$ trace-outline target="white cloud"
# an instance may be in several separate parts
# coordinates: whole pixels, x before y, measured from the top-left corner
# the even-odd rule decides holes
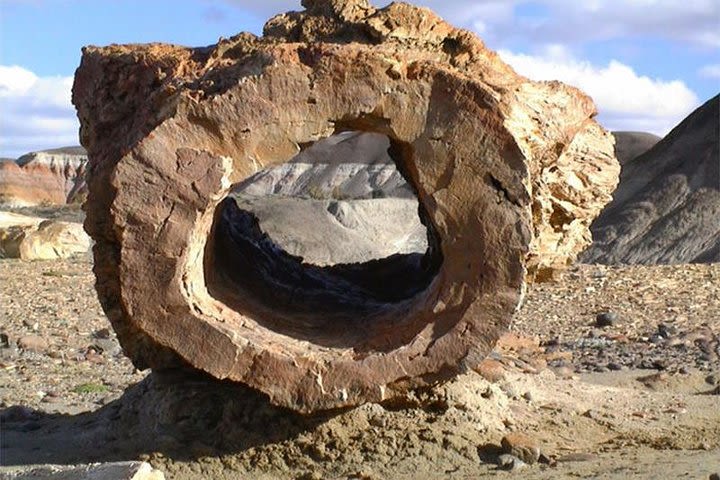
[[[530,41],[566,43],[595,40],[602,40],[649,35],[707,47],[720,47],[720,3],[716,0],[627,0],[620,2],[613,0],[597,0],[589,1],[565,0],[412,0],[415,4],[429,7],[452,23],[474,29],[488,40],[499,41],[520,37]],[[292,10],[302,10],[299,0],[225,0],[264,19],[276,14]],[[389,0],[371,0],[372,5],[386,6]],[[530,13],[522,14],[527,6]]]
[[[565,43],[623,38],[636,38],[645,34],[706,47],[720,47],[720,2],[715,0],[630,0],[619,2],[612,0],[579,1],[575,0],[507,0],[502,2],[494,0],[416,0],[418,4],[428,6],[451,22],[473,28],[494,43],[504,42],[515,37],[529,41]]]
[[[17,157],[30,151],[78,144],[78,122],[70,99],[73,77],[54,76],[50,77],[40,77],[31,71],[19,66],[0,66],[0,157]]]
[[[720,64],[711,64],[703,67],[698,71],[699,75],[703,77],[710,78],[720,79]]]
[[[551,46],[541,55],[518,54],[508,51],[499,51],[500,56],[521,74],[535,80],[557,80],[578,87],[593,98],[599,110],[601,123],[610,130],[638,130],[647,131],[660,135],[664,135],[699,105],[699,99],[682,81],[654,79],[638,74],[629,66],[614,60],[603,66],[594,65],[588,62],[575,59],[563,47]]]

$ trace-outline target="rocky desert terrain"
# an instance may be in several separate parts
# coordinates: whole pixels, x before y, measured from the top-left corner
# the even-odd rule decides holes
[[[86,257],[47,262],[0,261],[0,302],[3,306],[0,395],[2,427],[2,462],[5,474],[16,465],[81,463],[136,459],[148,461],[171,478],[492,478],[508,467],[516,478],[706,478],[720,469],[720,265],[614,267],[583,265],[568,270],[558,282],[534,285],[510,332],[479,368],[444,385],[411,393],[403,400],[305,417],[268,404],[266,398],[248,389],[172,372],[152,374],[135,370],[121,350],[95,296],[90,262]],[[533,465],[502,464],[500,440],[514,431],[528,436],[541,455]],[[536,459],[531,447],[526,460]]]
[[[159,44],[86,47],[72,88],[84,147],[37,152],[0,166],[0,479],[274,479],[677,478],[720,480],[720,263],[716,263],[720,192],[718,96],[708,101],[663,139],[640,132],[608,132],[597,123],[593,99],[560,82],[535,82],[517,74],[475,36],[448,24],[428,10],[401,3],[378,9],[364,0],[304,0],[305,9],[269,19],[262,38],[244,33],[200,49]],[[61,228],[78,235],[40,233]]]

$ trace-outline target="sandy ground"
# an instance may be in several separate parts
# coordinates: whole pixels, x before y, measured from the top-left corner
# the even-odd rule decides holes
[[[142,459],[165,471],[167,478],[344,478],[532,478],[703,478],[720,471],[720,345],[720,265],[614,268],[590,266],[575,267],[552,283],[535,285],[516,321],[513,334],[506,337],[482,368],[433,389],[415,392],[400,401],[305,417],[269,405],[263,396],[237,385],[222,384],[180,372],[153,374],[136,371],[123,355],[94,295],[91,266],[87,259],[51,262],[0,261],[0,479],[19,466],[46,463],[64,464]],[[534,438],[543,454],[541,462],[506,473],[498,468],[499,440],[510,432],[522,432]],[[613,313],[611,326],[596,327],[597,314]]]

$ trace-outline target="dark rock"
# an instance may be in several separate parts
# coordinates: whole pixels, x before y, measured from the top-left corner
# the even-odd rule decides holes
[[[97,339],[108,339],[112,336],[111,335],[110,329],[107,328],[103,328],[98,330],[93,333],[93,337]]]
[[[677,329],[675,326],[664,324],[665,323],[662,323],[658,324],[658,334],[664,338],[669,338],[677,333]]]
[[[601,327],[613,326],[617,323],[618,317],[617,313],[610,311],[606,312],[602,312],[596,315],[596,326]]]
[[[608,367],[609,370],[614,371],[618,371],[623,369],[623,365],[619,363],[614,362],[610,362],[607,367]]]

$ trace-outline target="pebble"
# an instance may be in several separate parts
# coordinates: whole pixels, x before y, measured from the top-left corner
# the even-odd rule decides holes
[[[505,379],[505,370],[503,366],[499,361],[491,359],[484,359],[475,369],[477,373],[478,373],[489,382],[496,383]]]
[[[714,473],[709,475],[709,479],[707,480],[720,480],[720,473]]]
[[[10,344],[8,335],[4,333],[0,333],[0,348],[9,348]]]
[[[609,364],[608,362],[607,368],[612,371],[618,371],[623,369],[623,365],[619,364],[621,363],[614,362],[610,362]]]
[[[94,338],[99,339],[109,339],[111,335],[110,329],[108,328],[102,328],[98,330],[96,330],[93,334]]]
[[[537,462],[540,456],[540,450],[537,441],[532,437],[526,434],[519,432],[513,432],[504,436],[501,441],[501,446],[504,452],[518,458],[528,464],[533,464]]]
[[[596,315],[596,326],[601,327],[613,326],[617,323],[618,317],[617,313],[610,311],[606,312],[602,312]]]
[[[676,327],[662,323],[661,323],[657,325],[658,330],[658,334],[663,337],[665,338],[669,338],[677,333],[677,331]]]
[[[513,471],[521,469],[527,466],[527,464],[517,457],[513,455],[509,454],[501,454],[498,458],[498,466],[503,469]]]
[[[18,347],[23,350],[32,351],[39,353],[42,353],[48,349],[49,345],[47,341],[41,337],[36,335],[25,335],[27,336],[20,337],[17,342]]]

